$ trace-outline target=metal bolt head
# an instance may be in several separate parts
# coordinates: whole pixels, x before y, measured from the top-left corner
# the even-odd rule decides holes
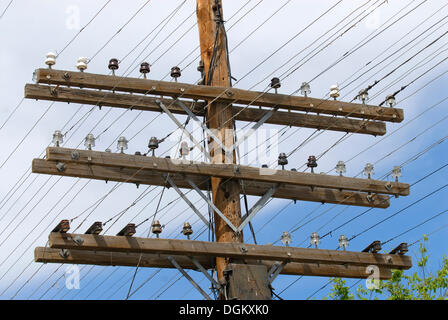
[[[76,244],[80,246],[81,245],[82,245],[84,241],[83,238],[78,235],[76,235],[73,239],[73,240]]]
[[[80,156],[79,152],[77,150],[73,150],[71,153],[71,158],[74,160],[79,160]]]
[[[65,163],[59,162],[56,165],[56,167],[59,172],[63,172],[65,171],[67,167]]]

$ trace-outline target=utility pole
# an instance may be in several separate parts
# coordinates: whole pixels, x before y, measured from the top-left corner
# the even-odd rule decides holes
[[[222,0],[197,0],[197,16],[199,33],[201,56],[204,66],[204,83],[211,86],[226,87],[231,87],[230,69],[227,51],[227,44],[223,18]],[[211,177],[211,189],[214,203],[221,212],[235,225],[241,225],[240,188],[239,182],[235,180],[226,182],[222,178]],[[232,112],[227,103],[211,102],[208,107],[206,115],[206,120],[208,127],[216,132],[218,137],[226,147],[231,147],[234,143]],[[215,213],[214,217],[216,242],[243,242],[242,232],[238,235],[234,233],[225,221]],[[216,144],[212,143],[211,153],[212,163],[222,164],[226,162],[226,155],[224,150],[216,148]],[[216,267],[218,279],[222,278],[228,263],[226,258],[217,258]],[[231,157],[235,164],[235,150]]]
[[[324,250],[316,248],[321,239],[314,232],[311,238],[316,249],[289,247],[291,240],[288,232],[284,232],[284,246],[244,244],[243,230],[270,199],[275,198],[386,209],[390,204],[390,196],[408,196],[410,187],[406,182],[371,180],[372,164],[367,165],[368,179],[344,177],[345,163],[338,163],[339,176],[284,170],[285,162],[278,161],[283,170],[273,170],[267,176],[257,167],[246,166],[236,163],[236,147],[249,137],[236,141],[234,134],[234,121],[256,122],[249,131],[249,135],[266,123],[378,136],[386,134],[386,122],[401,122],[405,118],[402,109],[338,101],[339,92],[333,93],[333,100],[278,94],[279,78],[270,83],[276,93],[262,92],[231,88],[231,76],[221,0],[197,0],[197,14],[203,71],[201,84],[195,85],[178,82],[180,67],[173,67],[175,82],[158,81],[147,78],[148,62],[142,62],[140,69],[145,79],[86,73],[87,63],[79,64],[79,72],[53,69],[38,69],[35,74],[36,84],[25,84],[25,98],[165,113],[202,153],[206,161],[177,161],[156,156],[157,138],[151,138],[148,147],[152,153],[128,155],[124,153],[128,141],[122,136],[120,153],[94,151],[94,137],[90,133],[85,139],[87,150],[60,147],[63,137],[58,129],[53,137],[54,147],[48,147],[45,159],[33,159],[32,172],[36,173],[147,185],[171,187],[190,207],[202,223],[215,232],[216,242],[190,240],[191,225],[185,221],[183,232],[188,240],[162,239],[160,224],[153,224],[154,239],[133,237],[136,232],[136,225],[130,222],[116,236],[102,235],[102,223],[97,221],[83,234],[69,234],[70,220],[62,220],[49,234],[49,248],[36,247],[35,262],[147,267],[152,268],[175,268],[207,299],[212,299],[189,275],[184,269],[198,270],[211,282],[220,299],[267,300],[272,298],[273,282],[279,274],[355,278],[369,278],[372,264],[378,267],[377,279],[390,279],[392,269],[408,270],[412,265],[411,257],[405,256],[408,247],[404,242],[387,254],[380,254],[381,242],[376,240],[361,252],[345,251],[348,239],[344,236],[340,245],[345,250]],[[209,146],[208,150],[191,135],[174,114],[186,115],[202,126]],[[196,192],[214,213],[214,225],[188,198],[181,189],[188,189]],[[242,217],[240,202],[240,183],[244,183],[246,195],[260,198]],[[313,169],[317,165],[315,156],[309,156],[309,167]],[[108,68],[118,69],[118,60],[112,58]],[[212,202],[203,192],[212,191]],[[208,271],[216,270],[216,280]],[[205,117],[205,126],[198,117]]]

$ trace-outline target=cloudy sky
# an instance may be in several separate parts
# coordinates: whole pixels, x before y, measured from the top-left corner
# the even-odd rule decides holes
[[[447,209],[447,169],[443,168],[432,175],[427,175],[445,165],[448,153],[445,138],[447,131],[446,73],[448,5],[440,0],[387,1],[367,0],[318,1],[304,0],[236,0],[223,2],[232,70],[238,88],[264,90],[272,76],[282,78],[281,93],[293,94],[305,80],[311,83],[312,97],[325,98],[332,84],[340,85],[342,100],[349,101],[362,89],[385,77],[370,92],[371,104],[380,104],[387,95],[410,83],[397,97],[398,107],[405,110],[405,121],[399,124],[387,124],[388,135],[384,137],[357,135],[265,125],[265,129],[278,131],[277,152],[294,152],[289,159],[288,168],[302,168],[309,155],[320,156],[318,172],[331,172],[339,159],[347,162],[347,176],[357,176],[367,162],[375,163],[375,178],[391,179],[390,172],[394,165],[403,165],[403,176],[400,180],[411,184],[425,178],[411,188],[411,197],[392,198],[389,209],[367,209],[272,199],[255,218],[254,223],[258,243],[275,243],[283,231],[292,231],[293,245],[307,247],[311,233],[328,234],[322,241],[320,248],[336,249],[339,235],[355,236],[350,245],[350,250],[359,251],[374,240],[391,241],[383,246],[386,251],[403,242],[411,243],[447,224],[448,217],[443,214],[408,232],[400,234]],[[45,246],[48,234],[60,219],[74,219],[72,226],[82,231],[95,221],[109,221],[107,234],[115,234],[129,222],[140,223],[154,214],[162,188],[130,185],[30,174],[31,159],[41,157],[55,130],[65,133],[64,147],[82,147],[83,138],[90,132],[98,137],[95,150],[116,149],[116,139],[123,134],[130,140],[128,152],[144,151],[150,136],[162,137],[175,130],[175,126],[166,115],[78,105],[43,101],[23,100],[24,85],[32,82],[33,70],[43,67],[46,53],[52,51],[59,54],[55,69],[76,70],[76,60],[82,56],[89,58],[88,72],[106,74],[109,58],[118,58],[121,62],[118,74],[139,77],[138,66],[144,59],[151,64],[150,79],[169,81],[169,69],[177,64],[182,70],[181,82],[194,83],[200,78],[197,69],[199,52],[194,0],[107,1],[15,0],[0,0],[0,74],[0,299],[125,299],[135,268],[80,266],[81,290],[67,290],[65,284],[66,266],[33,263],[33,247]],[[200,295],[174,270],[145,269],[138,272],[134,286],[137,290],[130,299],[201,299]],[[190,208],[171,189],[164,192],[158,217],[165,226],[163,237],[178,238],[183,221],[191,221],[198,239],[207,240],[209,236]],[[284,299],[305,299],[328,282],[327,278],[280,276],[273,286]],[[446,228],[429,236],[430,268],[437,268],[446,250]],[[177,142],[168,140],[156,152],[168,154]],[[210,287],[204,277],[192,271],[191,275],[205,288]],[[204,211],[206,205],[190,192],[188,197]],[[321,298],[328,294],[328,287],[316,293],[312,298]],[[138,234],[146,236],[148,223],[139,227]],[[247,229],[245,236],[246,242],[253,242]],[[411,247],[410,254],[415,254],[418,244]],[[244,128],[247,123],[237,123],[237,128]],[[264,145],[260,136],[256,144]],[[313,134],[311,141],[302,144]]]

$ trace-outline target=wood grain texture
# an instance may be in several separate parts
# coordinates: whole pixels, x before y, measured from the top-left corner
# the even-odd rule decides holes
[[[75,149],[52,147],[48,147],[45,158],[51,161],[70,162],[134,169],[141,169],[152,170],[164,173],[172,173],[205,176],[206,177],[217,177],[225,179],[265,182],[276,184],[292,185],[354,191],[406,196],[410,193],[408,184],[397,182],[390,182],[390,188],[386,188],[387,181],[383,181],[370,179],[363,179],[311,173],[297,172],[286,170],[275,170],[268,172],[256,167],[221,163],[217,164],[201,162],[183,162],[178,159],[171,159],[130,155],[124,154]],[[79,159],[76,160],[72,159],[72,152],[79,153]]]
[[[408,269],[412,267],[412,262],[409,256],[333,250],[303,248],[266,245],[259,245],[236,243],[225,243],[170,239],[158,239],[131,237],[82,234],[58,233],[49,233],[49,247],[56,249],[67,249],[135,253],[177,255],[191,256],[222,257],[236,259],[279,261],[285,261],[299,263],[309,263],[349,265],[366,267],[372,265],[394,269]],[[84,240],[79,246],[73,239],[78,236]]]
[[[158,98],[172,113],[186,115],[186,113],[173,99],[165,99],[140,95],[135,95],[84,89],[80,89],[42,85],[32,84],[25,85],[25,98],[73,103],[77,103],[85,105],[97,105],[103,107],[109,107],[158,112],[162,112],[156,101]],[[293,127],[300,127],[341,132],[349,132],[379,136],[386,135],[386,126],[384,122],[353,119],[291,112],[277,111],[271,117],[266,120],[265,124],[287,125]],[[232,106],[232,113],[237,121],[255,122],[262,118],[268,111],[256,108]],[[197,103],[193,111],[196,116],[204,116],[204,103]],[[190,101],[183,100],[181,101],[192,110],[193,105]]]
[[[150,185],[165,186],[165,180],[159,172],[152,170],[140,170],[79,163],[67,163],[65,171],[63,172],[58,171],[56,167],[57,161],[51,161],[39,159],[34,159],[32,165],[32,172],[35,173],[100,180],[140,184],[141,185]],[[301,187],[301,186],[288,185],[279,187],[272,197],[293,200],[350,205],[366,207],[385,208],[390,206],[389,197],[381,195],[376,195],[371,202],[367,200],[367,194],[358,192],[340,191],[332,189],[318,188]],[[210,179],[206,177],[195,175],[186,175],[172,174],[170,176],[179,188],[191,189],[192,187],[186,182],[185,178],[189,178],[202,190],[208,190]],[[264,195],[273,185],[272,183],[257,182],[245,183],[246,195],[260,196]]]
[[[227,57],[227,43],[222,24],[218,23],[219,17],[223,17],[222,0],[196,0],[196,10],[201,56],[204,66],[205,86],[196,86],[201,90],[206,90],[217,87],[225,88],[224,92],[230,90],[231,84],[230,66]],[[226,180],[218,176],[210,176],[210,183],[212,198],[214,204],[234,226],[239,226],[242,221],[240,198],[241,188],[238,180]],[[217,137],[227,149],[234,145],[234,133],[233,112],[231,106],[232,101],[214,100],[218,95],[207,97],[208,105],[205,118],[208,128],[216,131]],[[214,210],[214,234],[217,242],[244,242],[243,233],[236,234],[222,218]],[[212,146],[216,143],[212,140],[210,154],[212,163],[224,163],[227,156]],[[222,280],[223,272],[227,267],[228,261],[222,257],[217,257],[216,262],[217,279]],[[232,162],[236,164],[236,154],[234,150],[230,155]],[[250,286],[250,284],[241,284],[241,286]],[[181,88],[181,92],[185,93],[185,89]]]
[[[70,249],[68,258],[63,258],[60,254],[60,249],[54,249],[46,247],[36,247],[34,253],[34,258],[35,262],[45,263],[94,265],[105,266],[122,266],[135,267],[138,263],[141,268],[174,268],[172,264],[167,260],[168,255],[156,254],[143,254],[140,261],[140,254],[136,253],[130,253],[98,251],[93,251]],[[370,275],[366,272],[366,267],[320,264],[287,263],[279,274],[287,275],[350,278],[366,278]],[[194,258],[207,270],[215,268],[215,259],[211,257],[201,256]],[[182,256],[173,256],[182,268],[196,270],[196,267],[189,258]],[[380,280],[386,280],[391,278],[391,270],[387,268],[380,268]],[[243,262],[251,264],[260,263],[265,265],[269,268],[273,265],[274,261],[259,261],[247,260]]]
[[[94,74],[89,73],[60,70],[38,69],[36,74],[38,83],[53,84],[57,85],[119,91],[171,96],[180,96],[193,99],[212,100],[216,98],[218,102],[270,107],[278,107],[282,109],[293,110],[313,113],[334,115],[365,119],[369,119],[393,122],[403,122],[404,114],[402,109],[350,103],[341,101],[328,100],[306,97],[250,91],[233,88],[229,89],[224,85],[205,86],[132,78]],[[70,77],[67,81],[64,77],[65,73]]]

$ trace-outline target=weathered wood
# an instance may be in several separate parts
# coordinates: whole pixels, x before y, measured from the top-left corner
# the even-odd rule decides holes
[[[221,87],[221,92],[217,95],[208,97],[209,103],[206,113],[206,124],[210,129],[214,129],[223,146],[228,149],[234,145],[234,129],[232,105],[233,101],[213,100],[224,92],[230,92],[231,82],[230,67],[227,54],[228,50],[227,43],[223,28],[223,21],[221,25],[218,21],[223,19],[222,0],[196,0],[196,10],[201,56],[204,66],[204,86],[196,86],[202,89]],[[240,226],[242,219],[240,201],[240,185],[238,180],[225,181],[222,177],[212,176],[210,180],[212,199],[214,204],[234,226]],[[235,234],[224,219],[214,210],[214,234],[217,242],[244,242],[243,233]],[[212,163],[224,163],[227,156],[212,146],[216,142],[212,140],[212,145],[210,153]],[[228,263],[225,258],[217,257],[216,262],[217,279],[221,280]],[[250,291],[249,288],[260,279],[253,279],[240,285],[244,292]],[[236,153],[234,150],[230,155],[232,162],[236,164]],[[182,93],[185,93],[185,89],[181,88]]]
[[[157,239],[133,237],[107,236],[84,234],[50,233],[49,238],[49,247],[56,249],[67,249],[134,253],[157,254],[195,256],[218,257],[237,259],[280,261],[285,261],[299,263],[316,263],[320,264],[362,266],[366,267],[372,265],[394,269],[408,269],[412,267],[411,257],[402,255],[377,254],[371,253],[317,249],[273,246],[269,245],[259,245],[236,243],[225,243],[170,239]],[[74,237],[81,237],[83,241],[80,245],[74,241]]]
[[[69,255],[64,259],[60,254],[60,249],[55,249],[44,247],[37,247],[34,252],[35,262],[47,263],[68,264],[78,264],[108,266],[124,266],[135,267],[138,263],[141,268],[173,268],[173,265],[167,260],[168,255],[154,254],[142,254],[140,261],[140,254],[136,253],[108,252],[104,251],[68,250]],[[296,275],[347,278],[366,278],[370,275],[366,272],[366,267],[321,264],[287,263],[280,273],[286,275]],[[206,270],[215,268],[215,258],[204,256],[194,257]],[[196,270],[196,267],[189,258],[182,256],[174,256],[176,260],[182,268]],[[391,275],[391,270],[387,268],[380,268],[380,279],[385,280],[390,279]],[[273,265],[274,261],[260,261],[269,268]],[[250,260],[244,262],[251,263],[258,263]]]
[[[138,95],[124,94],[92,90],[32,84],[25,85],[25,98],[74,103],[79,103],[85,105],[97,105],[103,107],[109,107],[148,111],[161,112],[159,105],[155,102],[158,98],[172,113],[185,115],[186,113],[174,100]],[[296,112],[287,112],[277,111],[264,123],[268,124],[285,125],[296,127],[300,127],[342,132],[349,132],[379,136],[386,134],[386,126],[384,122],[353,119],[307,114]],[[256,108],[247,108],[232,106],[232,112],[236,120],[249,122],[253,122],[262,118],[269,111]],[[204,103],[197,103],[192,111],[198,116],[203,116]],[[184,104],[191,109],[194,105],[186,100],[182,100]]]
[[[235,164],[218,164],[199,162],[181,162],[180,160],[152,157],[139,156],[115,153],[53,147],[48,147],[46,157],[50,161],[71,162],[134,169],[141,169],[152,170],[165,173],[187,174],[214,177],[219,177],[225,179],[239,179],[247,181],[256,181],[277,184],[293,185],[355,191],[406,196],[409,195],[409,185],[404,183],[396,182],[387,183],[389,182],[370,179],[363,179],[328,175],[289,171],[290,170],[276,170],[269,174],[267,174],[259,168],[239,165],[235,171]],[[72,152],[77,152],[80,157],[76,160],[72,158]]]
[[[375,106],[297,96],[250,91],[222,86],[205,86],[132,78],[60,70],[38,69],[36,73],[38,83],[53,84],[57,85],[119,91],[171,96],[180,96],[184,98],[199,99],[210,101],[216,99],[218,102],[270,107],[322,114],[327,114],[354,117],[352,118],[370,119],[394,122],[400,122],[404,120],[404,114],[402,109]]]
[[[165,180],[161,174],[153,170],[142,170],[77,163],[67,163],[64,172],[60,172],[56,167],[57,161],[51,161],[39,159],[34,159],[32,165],[32,172],[37,173],[64,176],[84,178],[107,181],[124,182],[145,185],[150,185],[165,186]],[[381,195],[374,195],[372,202],[368,201],[366,193],[334,190],[334,189],[315,188],[312,190],[308,187],[288,185],[286,186],[280,186],[275,192],[273,196],[275,198],[326,203],[350,205],[366,207],[386,208],[390,206],[389,197]],[[208,190],[210,178],[196,175],[178,175],[172,174],[171,176],[178,187],[189,189],[193,188],[184,179],[189,178],[203,190]],[[272,183],[257,182],[245,183],[245,190],[247,195],[258,196],[264,195],[273,185]]]

